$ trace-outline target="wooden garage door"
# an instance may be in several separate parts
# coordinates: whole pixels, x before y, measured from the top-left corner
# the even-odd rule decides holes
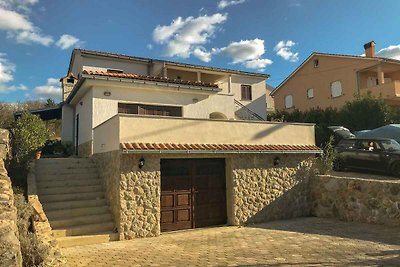
[[[224,159],[166,159],[161,161],[161,231],[169,231],[224,224],[226,223],[226,196],[225,173],[225,163]]]

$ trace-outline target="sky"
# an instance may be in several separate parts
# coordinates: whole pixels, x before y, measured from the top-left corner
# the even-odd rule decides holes
[[[376,50],[380,56],[400,59],[400,20],[398,16],[400,1],[396,0],[373,1],[367,0],[203,0],[117,0],[110,1],[95,0],[0,0],[0,101],[13,102],[51,98],[60,102],[61,92],[59,78],[65,76],[73,48],[78,48],[176,61],[185,63],[271,74],[267,82],[275,87],[307,58],[314,51],[321,52],[358,55],[364,54],[363,44],[372,40],[376,42]]]

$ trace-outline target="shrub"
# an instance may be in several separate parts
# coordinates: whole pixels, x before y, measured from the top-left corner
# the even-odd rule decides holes
[[[18,193],[14,195],[15,200],[15,204],[17,208],[17,224],[19,235],[19,239],[21,248],[21,252],[23,261],[23,266],[39,266],[45,259],[48,255],[50,249],[45,245],[37,240],[35,234],[30,231],[31,222],[31,218],[33,214],[33,209],[31,205],[26,202],[23,194]]]
[[[74,149],[72,143],[68,142],[63,142],[60,140],[47,140],[42,150],[42,156],[49,157],[68,157],[72,155],[73,155]]]
[[[41,149],[47,139],[48,135],[45,123],[37,116],[29,113],[24,113],[21,117],[17,119],[11,131],[12,135],[12,139],[13,159],[17,164],[22,166],[26,166],[30,159],[34,157],[35,152]]]
[[[335,138],[331,135],[328,141],[324,147],[323,148],[323,154],[318,157],[316,161],[316,166],[319,173],[323,175],[328,174],[332,171],[335,158],[333,143]]]

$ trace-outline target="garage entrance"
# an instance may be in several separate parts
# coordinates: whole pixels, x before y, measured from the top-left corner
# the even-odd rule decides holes
[[[161,162],[161,231],[170,231],[195,228],[216,225],[225,224],[227,219],[226,202],[225,159],[163,159]]]

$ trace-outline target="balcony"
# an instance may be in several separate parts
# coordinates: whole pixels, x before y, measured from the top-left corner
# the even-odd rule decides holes
[[[308,124],[267,122],[240,121],[197,119],[166,117],[158,117],[120,114],[113,117],[107,121],[94,128],[93,133],[93,154],[116,150],[120,149],[120,143],[163,144],[212,144],[216,145],[220,144],[243,145],[253,146],[264,145],[279,146],[284,145],[289,146],[314,146],[315,142],[314,131],[314,124]]]
[[[360,94],[361,96],[366,95],[369,93],[374,97],[380,97],[386,100],[391,101],[400,101],[400,82],[399,80],[395,80],[390,82],[370,87],[362,88],[360,90]]]

